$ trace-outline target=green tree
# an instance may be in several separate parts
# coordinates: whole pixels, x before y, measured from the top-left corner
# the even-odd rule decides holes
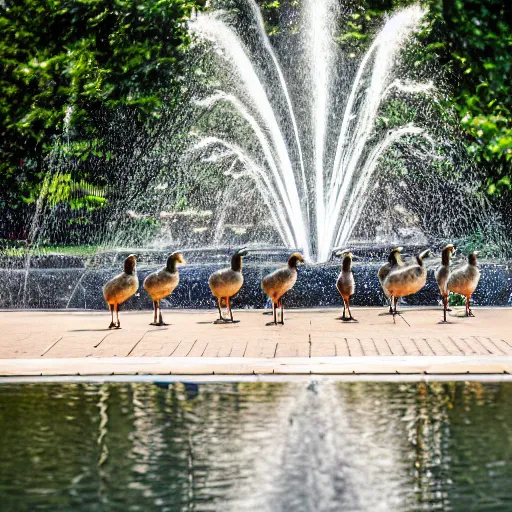
[[[105,156],[102,149],[101,124],[120,116],[116,111],[124,110],[139,127],[151,129],[163,115],[179,103],[183,88],[183,77],[188,48],[191,42],[186,22],[200,2],[185,0],[28,0],[20,1],[5,0],[0,17],[1,40],[0,117],[2,144],[0,163],[0,205],[12,209],[23,207],[22,197],[28,197],[46,176],[45,157],[55,147],[57,137],[67,128],[73,149],[82,161]],[[74,181],[84,178],[97,183],[102,176],[90,171],[88,175],[73,176]],[[81,170],[95,166],[78,166]],[[75,143],[85,140],[86,144]]]
[[[438,48],[441,54],[441,58],[448,59],[456,77],[454,103],[460,114],[461,122],[470,137],[468,149],[477,161],[488,168],[487,190],[490,194],[512,188],[512,12],[508,0],[436,0],[431,2],[431,17],[435,25],[433,30],[439,39]]]

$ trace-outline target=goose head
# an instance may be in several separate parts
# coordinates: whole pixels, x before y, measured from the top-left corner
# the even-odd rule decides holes
[[[477,257],[479,253],[479,251],[472,251],[468,256],[468,264],[476,266],[477,264]]]
[[[137,258],[135,254],[130,254],[124,261],[124,271],[125,273],[130,275],[134,274],[136,266],[136,258]]]
[[[242,265],[242,257],[248,255],[248,251],[245,247],[237,250],[236,250],[232,256],[231,262],[231,266],[232,270],[237,271],[241,271]]]
[[[302,254],[297,252],[298,253],[293,253],[290,257],[288,261],[288,265],[293,268],[295,268],[300,264],[304,264],[305,262],[303,257]]]
[[[453,256],[455,252],[455,248],[452,244],[448,244],[443,248],[442,253],[442,264],[445,265],[449,265],[451,256]]]
[[[392,265],[403,262],[401,252],[402,254],[403,248],[404,247],[399,247],[392,249],[388,257],[388,262]]]
[[[173,252],[168,258],[166,267],[168,271],[174,272],[176,267],[176,264],[185,264],[186,262],[181,252]]]
[[[417,256],[417,261],[420,266],[423,266],[423,260],[429,256],[431,252],[430,249],[427,249],[423,251]]]
[[[346,251],[340,251],[336,254],[340,257],[343,257],[342,264],[342,270],[346,272],[350,271],[353,258],[354,258],[353,254],[348,250],[344,250]]]

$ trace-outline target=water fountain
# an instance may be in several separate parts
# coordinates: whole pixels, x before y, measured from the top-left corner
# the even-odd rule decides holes
[[[335,83],[332,19],[335,15],[336,2],[305,2],[303,21],[307,52],[301,53],[298,60],[305,71],[308,62],[311,76],[304,79],[304,94],[310,97],[308,117],[298,121],[285,76],[265,31],[262,17],[256,3],[251,1],[248,5],[254,18],[254,29],[250,49],[236,29],[215,12],[201,16],[190,26],[200,37],[211,40],[220,57],[220,65],[227,67],[239,82],[230,90],[218,89],[201,101],[200,105],[211,110],[221,103],[227,103],[249,126],[258,144],[259,153],[226,138],[210,135],[201,138],[192,150],[204,152],[208,148],[222,146],[226,151],[221,154],[232,166],[237,159],[258,187],[267,205],[271,219],[285,245],[302,248],[306,256],[326,262],[332,249],[348,242],[368,198],[368,190],[381,155],[398,140],[405,139],[421,151],[417,158],[432,158],[434,142],[422,127],[409,124],[380,134],[375,131],[380,105],[394,89],[409,95],[426,95],[432,88],[432,83],[420,84],[400,82],[394,71],[402,46],[417,28],[425,11],[417,5],[398,12],[387,21],[362,59],[344,101],[334,100],[332,96],[340,93]],[[308,152],[302,149],[301,137],[307,137]],[[272,106],[281,101],[281,107]]]

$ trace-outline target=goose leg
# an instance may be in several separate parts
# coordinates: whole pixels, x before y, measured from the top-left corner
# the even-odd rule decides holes
[[[346,310],[347,306],[345,298],[343,298],[343,313],[341,319],[343,321],[348,321],[348,317],[346,315]]]
[[[393,297],[391,296],[386,294],[386,298],[387,298],[389,304],[389,308],[388,312],[380,313],[379,316],[382,316],[393,315]]]
[[[164,326],[168,325],[163,320],[161,308],[160,300],[158,300],[159,319],[159,321],[158,326]]]
[[[158,305],[157,301],[153,301],[154,313],[153,317],[153,322],[150,323],[150,325],[157,325],[157,313]]]
[[[233,323],[235,323],[232,312],[230,301],[230,297],[226,297],[226,303],[230,316],[230,321]]]
[[[225,320],[222,315],[222,310],[221,306],[222,300],[219,296],[217,299],[218,303],[219,318],[214,322],[215,324],[224,323],[225,323]]]
[[[443,322],[447,323],[447,315],[446,315],[448,307],[448,298],[445,294],[443,297],[443,306],[444,304],[443,311]]]
[[[398,298],[394,297],[393,298],[394,307],[393,312],[393,319],[396,323],[395,316],[400,313],[397,312],[397,306]]]
[[[111,313],[111,322],[108,328],[111,329],[116,327],[116,325],[114,322],[114,304],[109,304],[109,308]]]
[[[273,321],[266,324],[267,326],[276,325],[277,325],[277,303],[273,301],[272,302],[272,306],[273,312],[272,310],[273,316]]]
[[[115,307],[116,311],[116,315],[117,323],[115,327],[116,329],[120,329],[121,328],[119,318],[119,304],[116,304]]]
[[[355,322],[359,322],[352,316],[350,309],[350,307],[349,303],[350,299],[349,297],[347,300],[347,307],[349,316],[348,319]]]
[[[281,319],[280,324],[283,325],[284,325],[284,311],[283,300],[281,297],[280,301],[281,315]]]
[[[470,307],[470,296],[467,296],[466,299],[466,316],[470,317],[474,317],[475,316],[472,311]]]

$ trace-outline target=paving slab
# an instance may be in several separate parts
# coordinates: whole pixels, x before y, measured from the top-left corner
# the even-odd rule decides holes
[[[152,311],[121,312],[122,330],[107,330],[111,317],[108,312],[86,311],[0,311],[0,375],[43,375],[160,374],[268,374],[319,373],[332,374],[453,373],[500,374],[512,372],[512,308],[475,308],[475,318],[460,317],[461,309],[456,307],[450,315],[448,323],[441,323],[442,311],[438,308],[407,308],[394,321],[384,308],[354,308],[353,313],[359,322],[343,322],[339,320],[340,310],[333,309],[287,310],[284,325],[266,326],[270,318],[260,310],[234,311],[238,324],[213,324],[217,314],[215,310],[168,310],[165,316],[170,325],[162,327],[151,326]]]

